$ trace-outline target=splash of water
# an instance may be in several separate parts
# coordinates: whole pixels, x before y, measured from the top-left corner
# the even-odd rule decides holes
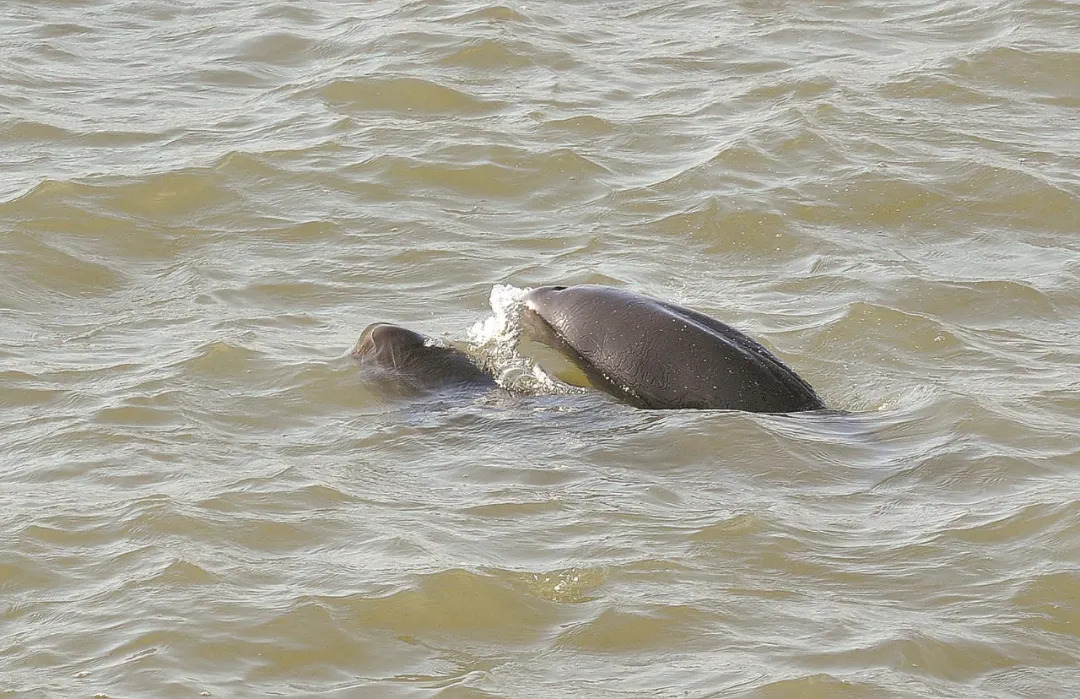
[[[567,385],[548,375],[535,361],[518,353],[517,346],[524,328],[522,317],[524,310],[524,297],[531,289],[498,284],[493,286],[489,299],[492,315],[475,323],[467,332],[467,340],[501,387],[520,393],[538,395],[576,393],[580,390]]]
[[[523,328],[521,316],[524,306],[524,297],[531,289],[527,288],[523,289],[509,285],[497,284],[492,287],[489,300],[493,315],[475,323],[467,332],[468,341],[478,347],[516,343],[520,336]]]

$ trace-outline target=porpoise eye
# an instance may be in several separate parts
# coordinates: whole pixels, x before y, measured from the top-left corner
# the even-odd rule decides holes
[[[569,287],[563,286],[554,286],[550,288],[554,291],[561,291],[566,289]]]

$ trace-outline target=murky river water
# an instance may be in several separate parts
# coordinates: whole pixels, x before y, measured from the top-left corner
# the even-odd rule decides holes
[[[0,17],[0,692],[7,696],[1066,697],[1080,684],[1080,8],[1062,0],[843,2],[311,2],[14,0]],[[637,411],[599,395],[490,395],[463,401],[394,402],[366,387],[347,351],[368,322],[389,320],[459,344],[489,316],[493,285],[607,282],[687,305],[733,324],[769,345],[847,416]]]

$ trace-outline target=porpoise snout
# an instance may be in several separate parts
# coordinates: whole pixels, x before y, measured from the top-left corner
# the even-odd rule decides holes
[[[532,289],[525,295],[524,300],[526,308],[542,316],[554,300],[558,293],[568,288],[565,286],[544,286]]]

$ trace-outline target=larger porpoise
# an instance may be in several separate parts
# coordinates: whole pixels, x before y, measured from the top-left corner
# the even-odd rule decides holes
[[[530,327],[542,329],[540,339],[568,354],[585,372],[595,386],[634,406],[658,409],[729,409],[753,412],[784,413],[822,409],[826,406],[811,386],[761,344],[737,330],[709,316],[681,306],[628,291],[600,285],[538,287],[524,297]]]

